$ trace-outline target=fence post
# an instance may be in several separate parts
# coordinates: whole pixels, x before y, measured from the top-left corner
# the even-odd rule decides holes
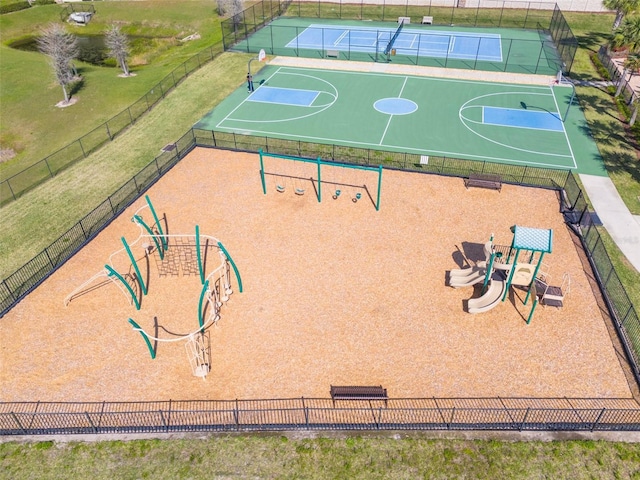
[[[308,429],[309,424],[309,420],[308,407],[307,409],[305,402],[304,397],[305,396],[301,397],[302,405],[305,418],[305,427],[307,427]]]
[[[81,139],[78,139],[78,142],[82,151],[84,157],[86,158],[87,156],[86,152],[82,143]]]
[[[46,159],[45,157],[44,162],[46,165],[50,174],[50,176],[52,179],[54,175],[48,162],[47,157]]]
[[[603,407],[600,413],[592,425],[590,429],[591,432],[593,432],[597,424],[598,424],[605,412],[606,408]]]
[[[110,140],[113,140],[113,136],[111,134],[110,130],[108,126],[108,122],[104,122],[106,123],[104,124],[107,132],[107,134]]]
[[[168,430],[168,426],[166,421],[165,421],[163,413],[161,409],[160,408],[159,412],[162,423],[164,427],[165,432],[169,431]]]
[[[55,265],[50,256],[48,252],[48,247],[43,250],[45,253],[52,266],[52,268],[55,268]]]
[[[522,431],[526,422],[530,410],[530,406],[529,408],[528,406],[524,416],[520,426],[519,431]]]
[[[235,400],[234,417],[236,425],[236,430],[239,430],[239,412],[238,399],[236,398]]]
[[[26,430],[25,429],[22,425],[15,413],[12,410],[11,414],[14,420],[19,427],[22,431],[23,434],[26,434]]]
[[[93,429],[94,431],[94,433],[98,433],[98,429],[97,428],[91,419],[91,418],[88,412],[86,411],[85,410],[85,415],[89,423]]]
[[[13,292],[6,283],[6,279],[4,279],[3,278],[2,283],[7,291],[14,302],[16,301],[16,297],[14,296]]]
[[[6,182],[8,186],[14,201],[18,199],[17,198],[10,184],[10,182],[8,179]]]
[[[111,206],[112,214],[115,215],[116,213],[116,212],[114,208],[111,200],[111,196],[110,195],[107,199],[109,202],[110,208]]]

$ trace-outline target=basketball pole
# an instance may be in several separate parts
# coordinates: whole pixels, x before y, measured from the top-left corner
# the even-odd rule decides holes
[[[258,55],[250,59],[248,63],[248,78],[252,85],[252,82],[253,84],[252,78],[251,67],[251,63],[255,60],[262,61],[266,58],[266,54],[264,50],[265,49],[261,49]],[[252,90],[252,86],[251,84],[250,86],[250,90]]]

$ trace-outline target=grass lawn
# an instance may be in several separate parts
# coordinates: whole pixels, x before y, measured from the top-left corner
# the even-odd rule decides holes
[[[114,441],[94,443],[57,443],[47,442],[27,444],[10,443],[0,444],[0,479],[19,478],[57,479],[166,478],[295,478],[316,479],[325,478],[376,479],[380,478],[409,479],[423,478],[428,479],[468,478],[479,479],[569,479],[640,478],[640,448],[637,444],[594,441],[534,442],[515,442],[448,440],[429,440],[416,435],[405,437],[365,437],[292,439],[282,436],[240,436],[230,435],[198,440],[145,440],[124,442]]]
[[[56,239],[157,156],[162,146],[175,141],[209,110],[227,96],[245,80],[247,62],[253,56],[241,54],[224,54],[191,75],[172,93],[147,115],[143,117],[123,135],[88,157],[1,209],[3,227],[0,231],[0,273],[3,278],[14,271]]]
[[[17,154],[12,160],[0,163],[0,178],[7,178],[79,138],[126,108],[144,95],[175,68],[201,50],[221,40],[221,33],[214,3],[204,0],[145,0],[133,2],[96,2],[96,14],[86,27],[67,26],[69,32],[84,35],[102,34],[111,23],[117,22],[126,34],[150,37],[148,41],[139,41],[132,45],[130,64],[135,77],[119,78],[120,69],[75,62],[84,80],[71,91],[79,103],[61,110],[55,106],[63,97],[62,89],[56,82],[46,57],[40,53],[20,51],[6,46],[13,41],[34,35],[49,23],[59,21],[61,5],[37,6],[17,12],[0,16],[0,28],[2,32],[0,55],[2,109],[0,127],[0,146],[4,149],[13,149]],[[196,32],[202,35],[200,39],[184,43],[178,40]]]

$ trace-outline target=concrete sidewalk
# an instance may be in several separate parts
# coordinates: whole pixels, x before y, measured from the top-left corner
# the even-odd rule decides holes
[[[580,178],[588,196],[598,216],[606,229],[629,262],[634,266],[636,270],[640,271],[640,224],[627,208],[609,177],[580,174]]]

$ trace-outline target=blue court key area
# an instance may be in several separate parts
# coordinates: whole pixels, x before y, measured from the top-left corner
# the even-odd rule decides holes
[[[261,86],[248,97],[248,101],[290,105],[307,107],[312,105],[314,101],[320,93],[319,91],[282,88],[265,86]]]
[[[493,125],[516,127],[545,130],[563,132],[563,125],[557,114],[545,111],[536,111],[493,107],[483,106],[483,123]]]

